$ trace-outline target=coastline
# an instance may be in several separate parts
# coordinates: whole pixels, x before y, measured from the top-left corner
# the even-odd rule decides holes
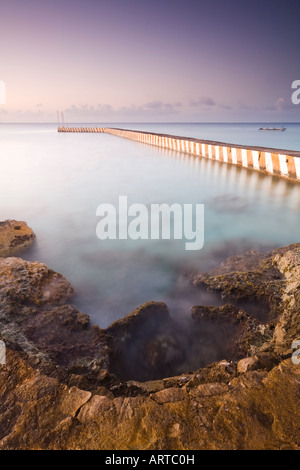
[[[220,293],[227,303],[222,307],[193,306],[191,318],[195,330],[209,332],[212,340],[219,330],[234,332],[220,353],[220,359],[192,371],[187,370],[173,377],[156,376],[158,366],[164,360],[178,362],[182,337],[174,330],[174,322],[163,302],[148,302],[104,330],[91,324],[88,316],[75,309],[69,302],[74,291],[67,280],[43,264],[10,257],[0,258],[0,301],[1,305],[0,338],[6,345],[6,365],[0,366],[0,386],[3,398],[3,411],[0,417],[0,449],[186,449],[259,449],[276,448],[297,449],[298,416],[293,405],[300,377],[300,368],[292,362],[291,343],[300,336],[299,306],[300,302],[300,243],[263,254],[253,252],[229,258],[212,272],[193,275],[194,288],[205,287]],[[269,307],[266,318],[254,318],[236,303],[248,299],[256,301],[259,309],[263,302]],[[130,363],[135,360],[141,368],[156,372],[151,380],[138,380],[131,376]],[[140,355],[131,356],[133,343]],[[125,370],[128,377],[122,378],[120,372]],[[146,330],[149,335],[140,334]]]

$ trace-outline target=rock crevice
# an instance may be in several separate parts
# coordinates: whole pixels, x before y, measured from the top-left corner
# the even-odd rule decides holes
[[[263,255],[253,253],[229,259],[214,272],[196,275],[194,279],[195,289],[199,286],[220,292],[226,304],[220,307],[194,306],[187,322],[181,323],[171,317],[165,304],[160,302],[149,302],[104,330],[92,325],[88,317],[69,304],[73,291],[67,280],[41,263],[25,261],[19,258],[0,258],[0,339],[6,343],[6,365],[0,365],[0,449],[159,449],[163,450],[204,449],[299,449],[300,410],[297,401],[300,379],[300,367],[291,361],[291,342],[300,338],[300,243]],[[241,302],[252,301],[250,311]],[[268,310],[261,310],[263,304]]]

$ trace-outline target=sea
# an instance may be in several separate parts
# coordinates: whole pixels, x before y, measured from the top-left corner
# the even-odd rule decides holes
[[[195,288],[190,281],[194,273],[202,273],[212,269],[227,257],[250,250],[267,251],[277,247],[300,241],[300,184],[218,162],[144,144],[107,134],[91,134],[57,133],[57,124],[0,124],[0,161],[1,167],[0,204],[0,220],[13,219],[26,221],[36,234],[37,238],[33,245],[21,255],[27,260],[36,260],[46,264],[66,277],[74,288],[74,297],[69,301],[81,311],[90,315],[92,323],[104,328],[116,320],[128,314],[143,303],[153,300],[166,302],[172,316],[189,315],[192,305],[215,303],[215,299]],[[100,240],[96,232],[98,222],[97,209],[101,204],[112,204],[118,212],[119,196],[126,196],[129,204],[181,204],[204,204],[204,246],[201,250],[187,251],[182,240],[176,239],[120,239]],[[100,127],[114,127],[155,132],[240,144],[300,151],[300,124],[279,123],[218,124],[176,123],[92,123]],[[281,127],[286,126],[286,132],[260,132],[259,127]]]

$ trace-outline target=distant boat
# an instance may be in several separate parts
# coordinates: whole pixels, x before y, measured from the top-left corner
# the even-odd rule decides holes
[[[263,131],[281,131],[281,132],[286,130],[286,128],[285,127],[277,128],[266,128],[262,127],[258,130]]]

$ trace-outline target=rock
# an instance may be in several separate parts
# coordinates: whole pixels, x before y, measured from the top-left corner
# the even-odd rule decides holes
[[[114,353],[111,357],[110,362],[110,370],[124,380],[129,380],[146,381],[158,379],[165,375],[172,369],[173,365],[181,360],[180,341],[180,337],[178,327],[171,318],[166,305],[161,302],[147,302],[126,317],[113,323],[106,331],[110,338],[110,346]]]
[[[255,356],[251,357],[245,358],[239,361],[237,365],[237,372],[240,373],[244,373],[256,363],[258,359],[257,356]]]
[[[143,382],[133,381],[129,381],[128,384],[132,385],[138,388],[139,388],[147,394],[156,392],[164,389],[165,388],[165,384],[164,380],[155,380],[151,381]]]
[[[251,250],[247,252],[242,255],[235,255],[230,257],[225,260],[216,268],[212,271],[214,275],[220,275],[236,271],[243,272],[248,272],[256,268],[259,262],[267,258],[267,254],[266,254]]]
[[[85,403],[89,401],[91,397],[91,392],[82,390],[76,387],[72,387],[68,389],[68,394],[63,398],[61,407],[62,411],[67,415],[65,416],[71,416],[75,417],[75,416]]]
[[[8,363],[5,369],[0,368],[0,389],[2,400],[0,419],[0,449],[52,449],[56,450],[95,449],[103,450],[138,449],[175,450],[220,449],[299,449],[299,432],[300,412],[295,401],[299,390],[300,368],[292,364],[291,360],[285,360],[268,372],[249,371],[237,377],[234,385],[213,383],[199,386],[189,392],[180,388],[167,389],[156,393],[152,398],[143,396],[110,398],[105,396],[95,395],[91,397],[89,392],[66,386],[58,380],[49,377],[30,367],[20,352],[8,350]]]
[[[269,371],[271,370],[280,363],[282,359],[285,359],[284,354],[280,355],[273,351],[269,351],[267,352],[263,350],[259,352],[257,361],[252,368],[256,368],[258,370],[265,370]]]
[[[105,413],[107,411],[111,409],[113,405],[113,401],[109,398],[105,396],[94,395],[88,404],[82,407],[78,415],[78,420],[82,423],[87,424],[96,418],[96,422],[98,419],[98,417],[102,417]]]
[[[101,386],[94,390],[95,395],[105,396],[106,397],[112,399],[116,398],[115,397],[114,395],[110,390],[103,386]]]
[[[175,423],[175,424],[171,426],[171,427],[168,431],[168,437],[171,438],[179,438],[180,436],[180,425],[179,423]]]
[[[141,328],[145,326],[148,328],[155,326],[156,322],[163,322],[169,320],[169,314],[168,309],[165,303],[161,302],[147,302],[123,318],[114,322],[107,328],[107,332],[119,341],[126,341],[127,337],[131,337],[133,330],[137,328]]]
[[[252,259],[252,267],[250,271],[231,271],[215,275],[214,272],[196,276],[194,282],[196,286],[205,286],[209,289],[219,292],[224,299],[246,309],[250,307],[249,313],[261,323],[266,324],[275,322],[274,338],[278,346],[283,343],[286,349],[299,327],[299,321],[295,313],[300,306],[300,275],[299,270],[300,244],[295,244],[290,246],[275,250],[257,260],[256,264]],[[271,333],[270,329],[267,336]]]
[[[0,332],[6,342],[16,343],[22,350],[28,354],[32,363],[40,363],[40,368],[52,373],[55,377],[65,375],[68,368],[68,383],[75,385],[88,386],[89,380],[86,376],[83,380],[82,375],[86,375],[96,369],[100,377],[93,376],[92,381],[95,388],[103,384],[104,380],[109,381],[114,379],[106,377],[107,372],[100,374],[100,370],[105,368],[108,363],[108,353],[107,336],[100,328],[91,326],[89,317],[81,313],[72,306],[64,304],[73,293],[72,287],[64,277],[50,269],[44,264],[36,262],[28,262],[19,258],[0,258]],[[77,376],[81,373],[81,378]]]
[[[190,389],[190,394],[194,396],[195,397],[209,397],[219,395],[221,395],[229,391],[229,386],[223,383],[205,383],[207,384],[202,384],[191,390]]]
[[[201,347],[199,347],[199,357],[206,357],[203,365],[228,357],[232,360],[239,359],[247,354],[250,346],[257,343],[261,344],[270,338],[269,331],[266,327],[263,331],[260,324],[253,318],[240,308],[230,304],[227,304],[220,307],[196,306],[192,308],[192,316],[195,322],[194,332],[198,331],[198,336]]]
[[[61,304],[68,300],[73,293],[73,289],[67,280],[61,275],[48,268],[46,265],[38,262],[28,262],[19,258],[0,258],[0,295],[4,296],[11,301],[16,302],[23,305],[28,304],[38,306],[45,304]]]
[[[36,237],[34,233],[30,227],[26,223],[22,221],[11,220],[7,220],[0,223],[0,257],[5,257],[12,256],[22,251],[31,245]]]
[[[244,270],[231,272],[228,262],[224,273],[215,273],[198,276],[198,281],[209,288],[218,291],[227,298],[227,305],[219,307],[194,306],[189,324],[193,334],[186,337],[188,329],[172,320],[164,303],[149,302],[104,330],[90,324],[89,317],[66,303],[73,289],[64,278],[40,263],[31,263],[15,258],[0,258],[0,339],[6,343],[6,365],[0,365],[0,450],[33,449],[94,449],[105,450],[154,449],[158,450],[237,449],[300,449],[299,440],[300,412],[296,402],[299,394],[300,368],[292,362],[292,340],[300,338],[300,277],[299,273],[300,243],[260,256],[252,255],[245,261],[241,258],[230,266]],[[160,375],[158,379],[146,382],[140,379],[128,381],[118,375],[118,367],[144,368],[146,375],[168,371],[169,365],[184,364],[183,351],[197,355],[209,350],[214,354],[219,349],[215,362],[198,366],[192,372],[180,371],[174,376]],[[266,303],[268,310],[260,319],[238,303],[245,300]],[[222,330],[222,342],[218,336],[218,330]],[[213,341],[204,342],[208,335]]]
[[[186,391],[181,388],[174,387],[166,389],[165,389],[155,393],[150,396],[159,403],[174,403],[182,400],[187,397],[186,396]]]
[[[299,337],[299,317],[298,313],[300,310],[300,245],[296,244],[291,247],[292,249],[287,248],[282,250],[278,250],[278,254],[272,258],[273,266],[279,270],[285,281],[281,287],[282,304],[284,310],[275,327],[274,336],[274,340],[276,343],[276,350],[280,352],[291,347],[292,342]]]
[[[184,375],[169,377],[163,379],[164,387],[165,388],[178,387],[182,387],[186,385],[190,381],[193,376],[193,374],[184,374]]]

